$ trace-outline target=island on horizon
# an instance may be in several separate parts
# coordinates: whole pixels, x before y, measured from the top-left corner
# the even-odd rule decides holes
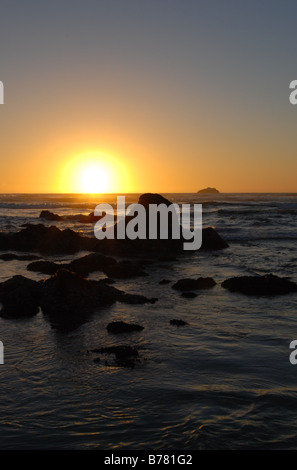
[[[208,194],[220,193],[219,192],[216,188],[207,187],[207,188],[199,190],[198,192],[197,190],[197,193]]]

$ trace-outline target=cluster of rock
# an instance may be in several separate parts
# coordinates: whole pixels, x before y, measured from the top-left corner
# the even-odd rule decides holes
[[[115,223],[115,240],[107,239],[99,240],[94,237],[90,237],[84,236],[70,229],[66,229],[62,230],[55,226],[46,226],[42,224],[26,224],[23,229],[16,233],[0,233],[0,250],[10,250],[34,253],[38,253],[46,255],[65,254],[73,254],[81,251],[100,252],[122,256],[153,256],[157,255],[170,256],[175,253],[183,251],[183,243],[182,228],[180,234],[180,239],[174,239],[169,235],[169,240],[163,240],[159,236],[154,241],[148,238],[149,226],[148,209],[150,204],[164,204],[167,206],[171,204],[169,200],[158,194],[147,193],[140,196],[138,203],[143,205],[147,212],[147,238],[131,240],[127,238],[123,239],[117,239],[117,226]],[[221,250],[229,246],[212,227],[207,227],[202,229],[202,250]],[[85,223],[95,223],[99,218],[92,213],[86,216],[66,216],[68,220],[78,220]],[[66,219],[66,218],[47,211],[42,211],[40,217],[47,220],[60,222]],[[127,215],[125,219],[126,224],[132,219]]]
[[[15,318],[28,317],[36,315],[40,308],[45,315],[56,325],[62,325],[66,324],[71,326],[72,322],[83,321],[87,315],[95,311],[111,305],[116,301],[134,304],[154,303],[157,299],[153,298],[149,299],[144,296],[135,294],[128,294],[110,285],[105,279],[96,281],[86,279],[77,274],[66,269],[60,269],[52,276],[42,281],[37,281],[18,275],[0,284],[0,301],[2,305],[2,309],[0,313],[1,317]]]
[[[147,276],[147,273],[142,268],[143,263],[139,261],[122,260],[118,261],[112,257],[104,255],[100,253],[92,253],[76,259],[68,263],[58,263],[44,260],[34,261],[27,266],[27,270],[51,275],[55,274],[61,268],[67,269],[84,277],[88,276],[92,272],[104,272],[108,277],[118,279],[138,277]]]

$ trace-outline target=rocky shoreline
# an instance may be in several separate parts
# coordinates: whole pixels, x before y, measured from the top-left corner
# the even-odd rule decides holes
[[[0,250],[8,252],[0,255],[0,259],[4,261],[16,260],[29,261],[26,269],[30,272],[37,272],[50,276],[40,281],[35,281],[24,276],[16,275],[4,282],[0,283],[0,301],[2,306],[0,316],[7,319],[18,319],[34,317],[40,310],[53,327],[68,331],[82,324],[93,314],[118,302],[129,304],[154,304],[158,298],[127,293],[113,286],[117,279],[130,279],[149,276],[145,269],[151,261],[176,260],[175,256],[182,252],[181,240],[147,240],[98,240],[94,237],[83,236],[70,229],[62,230],[55,226],[48,227],[42,224],[29,224],[16,233],[0,233]],[[223,281],[220,287],[238,295],[271,296],[297,293],[297,284],[285,278],[281,278],[272,274],[261,276],[242,276],[230,278]],[[210,277],[198,277],[200,278],[181,279],[174,283],[170,280],[164,279],[158,283],[178,291],[186,299],[195,299],[200,291],[214,288],[218,284]],[[212,227],[203,228],[203,237],[202,250],[221,250],[229,246]],[[119,321],[107,324],[107,330],[114,334],[142,332],[143,326]],[[46,255],[74,254],[85,250],[90,253],[67,263],[45,260]],[[121,354],[121,350],[115,352],[116,362],[122,365],[131,365],[138,355],[124,348],[122,352],[125,358],[116,355]],[[164,203],[164,198],[159,195],[146,194],[141,196],[139,200],[146,208],[149,203]],[[105,278],[97,281],[88,279],[89,273],[100,272],[105,274]],[[182,319],[172,319],[171,324],[177,326],[187,325]],[[58,222],[58,214],[47,213],[46,216]],[[165,199],[165,204],[171,203]]]

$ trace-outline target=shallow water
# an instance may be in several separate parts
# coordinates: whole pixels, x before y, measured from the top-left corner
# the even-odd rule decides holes
[[[173,262],[154,263],[146,267],[149,276],[133,280],[117,281],[115,286],[128,292],[139,293],[160,299],[155,304],[129,305],[119,303],[95,313],[83,324],[73,331],[63,332],[53,328],[41,311],[32,319],[19,321],[0,318],[0,338],[5,348],[5,364],[0,366],[1,401],[0,406],[0,449],[132,449],[161,450],[230,449],[297,449],[297,421],[294,414],[297,404],[297,368],[289,362],[289,343],[297,337],[296,294],[269,298],[250,297],[226,291],[219,284],[226,278],[234,275],[271,273],[289,277],[296,282],[297,199],[295,195],[205,195],[166,195],[176,203],[203,202],[203,224],[214,226],[231,247],[222,251],[209,253],[201,252],[183,254]],[[85,201],[82,196],[8,196],[0,197],[0,230],[19,230],[22,223],[34,222],[43,208],[59,214],[89,213],[100,200]],[[195,299],[185,299],[169,285],[158,285],[163,278],[173,281],[186,277],[202,276],[212,276],[218,283],[213,289],[199,292]],[[140,356],[134,368],[117,367],[110,356],[97,361],[98,354],[90,350],[116,344],[127,344],[138,347]],[[26,271],[26,261],[0,261],[0,277],[2,281],[17,273],[39,280],[47,276]],[[123,335],[113,335],[107,332],[106,325],[111,321],[120,319],[145,326],[142,331]],[[90,235],[94,227],[76,223],[74,228]],[[174,318],[184,319],[189,324],[178,328],[168,322]],[[48,259],[70,261],[70,256],[56,256]],[[64,222],[53,222],[59,227],[74,226]],[[90,275],[94,279],[102,277],[101,272]],[[137,200],[137,195],[129,197],[128,202]]]

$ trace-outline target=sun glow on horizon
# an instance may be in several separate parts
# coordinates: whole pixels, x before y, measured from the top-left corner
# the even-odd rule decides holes
[[[129,192],[130,188],[127,169],[120,160],[100,152],[87,152],[79,155],[68,160],[62,171],[61,176],[60,187],[62,192],[93,194],[124,192]]]

